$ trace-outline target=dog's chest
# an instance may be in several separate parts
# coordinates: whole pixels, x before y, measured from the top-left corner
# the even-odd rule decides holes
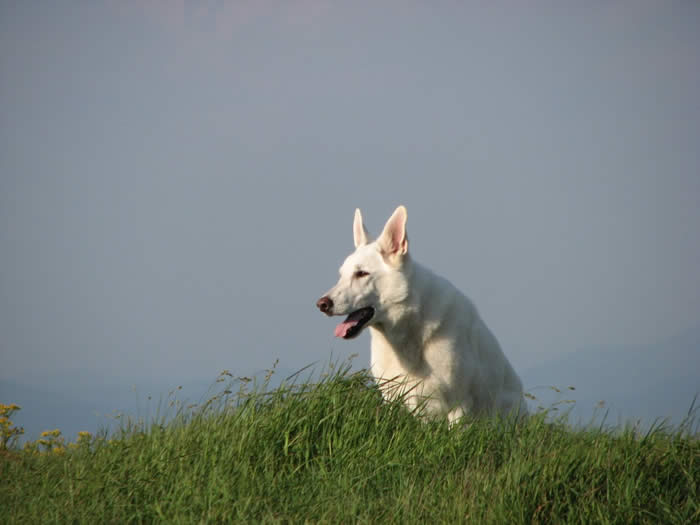
[[[391,344],[381,332],[372,329],[371,352],[371,372],[376,379],[407,381],[427,381],[435,371],[434,367],[428,362],[431,352],[416,341],[408,340],[403,342],[399,347]]]
[[[391,346],[382,341],[375,342],[373,338],[371,349],[371,371],[375,379],[397,380],[402,381],[413,375],[402,364],[398,356]]]

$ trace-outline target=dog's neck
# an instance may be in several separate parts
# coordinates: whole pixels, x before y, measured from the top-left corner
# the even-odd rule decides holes
[[[393,306],[394,314],[369,328],[373,337],[378,337],[386,342],[392,349],[405,368],[418,376],[428,373],[423,352],[439,329],[442,321],[438,318],[426,321],[425,312],[422,311],[428,287],[423,284],[432,277],[429,270],[410,260],[403,263],[411,265],[402,271],[413,273],[415,285],[404,299]]]

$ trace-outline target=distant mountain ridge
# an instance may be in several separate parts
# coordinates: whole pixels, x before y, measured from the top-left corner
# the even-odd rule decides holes
[[[577,401],[572,415],[584,422],[590,419],[596,410],[600,414],[609,408],[608,422],[614,424],[623,421],[642,421],[648,423],[665,418],[676,424],[682,421],[686,416],[695,396],[700,395],[700,327],[696,327],[659,343],[635,346],[602,346],[585,348],[525,370],[521,375],[527,391],[536,387],[556,386],[560,388],[574,386],[576,390],[563,392],[564,398]],[[532,391],[545,406],[561,397],[546,388],[537,388]],[[604,409],[596,408],[602,400]]]
[[[94,433],[103,428],[116,429],[118,425],[115,415],[125,414],[133,418],[149,419],[168,410],[168,403],[174,398],[187,405],[202,402],[219,392],[231,383],[236,383],[237,373],[233,378],[225,377],[220,384],[213,379],[166,383],[162,378],[158,384],[114,385],[66,385],[38,386],[0,379],[0,403],[15,403],[22,408],[12,417],[13,423],[26,429],[21,441],[37,439],[43,430],[59,429],[67,439],[74,440],[78,431],[86,430]],[[290,368],[280,367],[275,369],[269,381],[268,388],[274,388],[296,371]],[[261,370],[248,375],[259,385],[263,382],[269,370]],[[302,372],[298,380],[305,380],[307,376]]]

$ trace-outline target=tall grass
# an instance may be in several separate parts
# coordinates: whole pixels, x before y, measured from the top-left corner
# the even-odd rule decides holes
[[[102,523],[163,521],[168,523],[231,522],[501,523],[700,523],[697,482],[700,471],[700,442],[685,429],[665,429],[658,426],[642,434],[633,428],[614,431],[599,429],[575,430],[537,414],[523,423],[487,418],[449,429],[445,422],[419,420],[397,403],[385,404],[365,373],[352,373],[342,367],[319,381],[281,387],[269,392],[244,387],[236,392],[226,391],[200,406],[145,424],[127,424],[111,439],[94,439],[59,454],[16,451],[0,458],[0,514],[3,522],[55,522]]]

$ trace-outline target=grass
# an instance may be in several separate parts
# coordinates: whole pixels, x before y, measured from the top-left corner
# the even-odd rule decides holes
[[[397,404],[384,404],[365,373],[353,373],[342,367],[322,380],[265,392],[247,389],[244,381],[239,392],[225,391],[203,405],[145,425],[125,423],[120,432],[108,439],[83,436],[72,446],[52,445],[50,432],[42,454],[37,445],[24,451],[10,449],[0,457],[0,515],[3,523],[253,522],[470,523],[700,523],[697,479],[700,473],[700,441],[685,428],[668,429],[658,426],[643,434],[634,428],[573,430],[561,423],[548,422],[542,413],[522,423],[492,419],[477,420],[464,427],[451,429],[443,422],[419,420]]]

